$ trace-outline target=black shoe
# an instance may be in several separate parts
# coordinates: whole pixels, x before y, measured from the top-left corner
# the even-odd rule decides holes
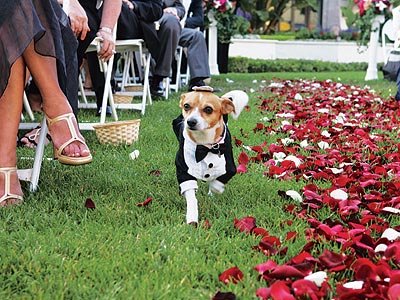
[[[190,81],[188,89],[189,93],[191,91],[193,91],[193,87],[194,87],[198,86],[196,87],[204,86],[206,85],[204,81],[202,79],[198,79],[196,80],[194,79]]]
[[[158,97],[162,97],[164,94],[163,89],[158,86],[150,86],[150,92],[151,96],[156,98]]]
[[[158,97],[162,97],[164,94],[164,92],[160,85],[163,79],[164,78],[158,75],[154,75],[150,80],[150,92],[151,96],[156,98]]]
[[[106,108],[106,116],[111,116],[112,114],[111,108],[112,107],[108,106]],[[97,110],[96,116],[100,116],[101,114],[101,109],[102,111],[101,107],[99,110],[98,108],[98,112]]]

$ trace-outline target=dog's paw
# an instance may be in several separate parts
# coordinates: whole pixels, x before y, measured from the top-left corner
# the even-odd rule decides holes
[[[198,227],[198,222],[196,222],[192,221],[192,222],[186,224],[192,226],[196,228]]]
[[[210,181],[209,186],[209,195],[212,194],[222,194],[224,192],[225,186],[223,183],[217,180],[212,180],[214,181]]]

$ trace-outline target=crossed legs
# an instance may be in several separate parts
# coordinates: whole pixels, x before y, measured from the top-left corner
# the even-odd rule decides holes
[[[12,66],[10,75],[7,87],[0,99],[0,177],[0,206],[14,204],[19,201],[15,195],[22,196],[22,191],[18,179],[16,170],[7,168],[15,168],[17,162],[16,149],[16,140],[22,108],[23,91],[25,82],[25,71],[27,66],[31,73],[39,89],[43,99],[43,110],[50,120],[64,114],[72,113],[72,110],[58,83],[56,64],[55,58],[42,56],[35,51],[33,41],[24,52],[22,56],[17,59]],[[67,141],[71,138],[71,131],[69,130],[67,122],[56,122],[49,128],[54,145],[58,149]],[[63,154],[70,157],[85,157],[90,155],[90,152],[79,133],[78,126],[74,118],[74,126],[81,140],[74,141],[66,146],[63,151]],[[6,197],[8,193],[11,197]]]

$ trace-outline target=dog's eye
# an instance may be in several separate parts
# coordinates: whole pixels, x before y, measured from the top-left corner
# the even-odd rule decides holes
[[[190,110],[190,105],[187,103],[185,103],[183,107],[185,111],[186,111]]]
[[[211,114],[213,111],[213,109],[209,106],[206,107],[202,110],[207,114]]]

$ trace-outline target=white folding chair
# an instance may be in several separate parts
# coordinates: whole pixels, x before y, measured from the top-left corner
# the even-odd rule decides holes
[[[44,153],[45,143],[47,132],[48,132],[46,120],[44,117],[41,123],[41,129],[35,152],[34,160],[32,168],[18,169],[17,173],[20,180],[27,181],[30,183],[30,188],[29,188],[31,192],[35,192],[37,190],[42,162]],[[25,127],[21,124],[19,129],[27,129],[30,127]]]
[[[393,25],[394,27],[393,21],[394,20],[390,19],[386,21],[382,27],[381,32],[381,39],[383,54],[384,63],[386,63],[388,58],[388,55],[390,51],[390,49],[387,44],[387,39],[392,42],[396,40],[396,35]]]
[[[100,65],[105,75],[105,85],[102,103],[102,107],[100,117],[100,124],[105,122],[107,103],[111,106],[113,118],[117,121],[118,119],[116,109],[127,109],[140,110],[142,115],[145,113],[146,105],[152,103],[149,81],[150,63],[151,56],[149,52],[145,47],[143,39],[131,39],[127,40],[116,40],[115,47],[115,52],[123,54],[125,59],[122,82],[121,85],[121,92],[116,93],[119,95],[132,96],[132,97],[141,95],[143,100],[139,103],[120,103],[116,104],[112,93],[111,80],[110,82],[113,69],[114,59],[114,55],[107,62],[99,60]],[[142,83],[138,83],[130,84],[128,79],[130,71],[134,70],[134,56],[137,52],[136,60],[139,64],[139,70],[143,68]],[[79,103],[79,108],[96,108],[96,104],[87,101],[83,87],[82,78],[80,78],[80,92],[84,103]],[[96,38],[92,43],[87,52],[95,50],[98,51],[101,43],[100,39]],[[143,87],[141,92],[134,92],[126,91],[125,88],[130,85],[135,85]]]

